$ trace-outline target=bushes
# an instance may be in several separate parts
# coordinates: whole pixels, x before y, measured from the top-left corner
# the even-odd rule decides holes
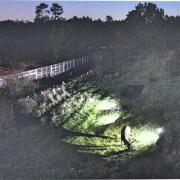
[[[7,98],[4,97],[3,99],[1,96],[0,101],[0,116],[1,114],[0,121],[0,132],[2,128],[3,129],[6,129],[12,127],[13,127],[14,123],[14,111],[12,102]]]
[[[33,104],[31,105],[23,100],[20,100],[18,99],[31,94],[37,89],[37,83],[35,83],[35,82],[22,79],[21,80],[13,81],[8,81],[4,86],[0,88],[0,112],[1,116],[0,121],[0,129],[3,128],[7,128],[14,127],[15,123],[16,123],[15,119],[17,119],[18,115],[16,114],[19,114],[23,112],[24,111],[25,115],[28,111],[31,112],[32,106],[35,106]]]
[[[31,94],[36,91],[38,87],[38,83],[35,82],[30,80],[24,79],[20,79],[16,80],[10,80],[1,88],[0,89],[0,96],[2,96],[7,97],[11,99],[15,99],[22,96],[27,96]]]

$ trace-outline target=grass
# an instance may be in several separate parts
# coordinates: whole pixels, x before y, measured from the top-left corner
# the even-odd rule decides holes
[[[92,80],[84,78],[66,84],[65,87],[60,86],[55,88],[57,94],[53,95],[53,88],[49,89],[49,97],[45,96],[32,97],[28,100],[22,100],[22,105],[19,109],[23,110],[27,106],[23,111],[34,112],[36,123],[32,126],[8,129],[2,128],[0,136],[0,179],[34,179],[91,178],[176,178],[180,178],[179,167],[180,147],[179,105],[177,101],[179,94],[179,75],[172,77],[166,69],[166,62],[170,63],[172,59],[167,57],[165,52],[164,58],[147,58],[143,56],[140,61],[136,61],[129,66],[121,76],[112,76],[109,79],[102,77],[101,80],[96,79]],[[129,152],[120,140],[120,134],[121,126],[128,123],[132,128],[131,139],[136,139],[137,141],[133,143],[134,150]],[[135,99],[129,100],[121,97],[121,90],[129,84],[145,85],[144,89],[141,95]],[[9,111],[9,107],[2,106],[1,114],[1,119],[10,119],[11,112],[4,115],[3,111]],[[158,135],[156,129],[165,125],[166,134]],[[20,116],[17,124],[30,121]],[[37,123],[37,119],[42,123]],[[127,108],[123,108],[125,104]]]
[[[56,94],[52,96],[52,90],[50,88],[48,98],[43,96],[37,107],[38,117],[43,122],[49,122],[73,134],[72,136],[63,138],[63,141],[76,147],[78,152],[100,155],[103,159],[121,161],[130,159],[143,151],[148,149],[151,145],[155,144],[159,137],[155,131],[155,126],[147,124],[138,128],[136,123],[132,121],[133,113],[122,108],[123,99],[114,95],[112,91],[106,89],[106,84],[100,83],[96,80],[81,80],[71,82],[61,87],[56,88]],[[130,138],[138,140],[134,144],[134,149],[132,152],[128,152],[126,148],[121,141],[120,137],[121,127],[125,124],[129,124],[133,126],[132,137]],[[148,133],[149,139],[145,138]]]
[[[55,95],[52,95],[53,89],[49,89],[50,96],[34,96],[29,99],[19,101],[24,105],[20,106],[23,113],[25,112],[26,103],[32,102],[32,110],[36,109],[39,113],[35,113],[31,120],[26,118],[26,116],[20,116],[17,125],[21,125],[22,121],[30,122],[34,118],[35,122],[24,127],[5,130],[1,133],[0,142],[0,152],[1,156],[0,167],[0,172],[2,179],[38,179],[89,178],[161,178],[178,177],[177,169],[180,162],[164,152],[164,143],[162,142],[163,146],[159,146],[155,145],[160,137],[156,130],[160,126],[154,121],[150,123],[139,121],[130,110],[123,109],[124,100],[120,96],[116,96],[112,90],[107,90],[105,85],[97,80],[81,81],[67,83],[65,88],[59,87],[55,88]],[[128,123],[132,128],[131,139],[135,139],[138,141],[134,142],[132,151],[127,151],[126,147],[120,142],[120,131],[122,126]],[[28,106],[28,112],[31,112],[31,106]],[[37,119],[42,123],[38,123]]]

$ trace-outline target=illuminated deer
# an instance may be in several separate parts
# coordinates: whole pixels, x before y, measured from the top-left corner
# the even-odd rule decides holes
[[[133,140],[131,143],[129,137],[131,132],[131,128],[127,125],[124,125],[121,129],[121,143],[122,141],[124,145],[127,146],[128,150],[131,150],[132,148],[132,143],[136,141],[137,140]]]

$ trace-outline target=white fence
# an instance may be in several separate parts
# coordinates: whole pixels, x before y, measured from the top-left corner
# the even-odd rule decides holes
[[[35,69],[14,74],[5,76],[1,76],[0,79],[0,86],[4,84],[8,79],[13,79],[26,78],[32,80],[37,80],[46,77],[53,77],[65,72],[82,65],[87,64],[88,60],[88,57],[84,56],[79,58],[66,61],[56,64]]]

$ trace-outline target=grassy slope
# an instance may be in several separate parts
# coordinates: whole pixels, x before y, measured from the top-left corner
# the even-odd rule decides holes
[[[170,116],[169,112],[173,117],[172,110],[177,111],[178,107],[177,99],[180,98],[179,90],[180,84],[179,62],[178,60],[179,56],[176,51],[168,50],[170,51],[152,52],[145,52],[142,56],[134,57],[134,61],[124,67],[124,72],[121,72],[122,76],[114,80],[111,86],[117,93],[122,88],[129,84],[144,85],[143,93],[137,98],[132,100],[126,99],[130,103],[132,103],[136,111],[140,110],[140,112],[148,110],[150,112],[146,115],[150,118],[154,111],[156,118],[158,118],[157,114],[156,109],[160,109],[167,108],[168,112],[162,112],[164,116]],[[177,113],[176,116],[177,118]],[[162,117],[165,118],[167,117]]]
[[[178,97],[179,80],[178,75],[172,76],[172,71],[166,69],[173,53],[168,51],[164,58],[154,55],[146,54],[130,66],[125,67],[126,72],[121,76],[114,76],[109,80],[103,78],[101,81],[94,81],[88,80],[87,84],[84,81],[76,86],[72,87],[73,91],[66,90],[72,95],[63,102],[60,96],[62,92],[49,100],[45,102],[45,109],[38,114],[40,120],[53,122],[52,126],[48,125],[44,126],[36,122],[32,122],[32,124],[27,126],[14,128],[1,131],[0,148],[1,161],[0,162],[0,168],[2,179],[13,179],[17,178],[26,179],[48,179],[71,178],[170,178],[179,177],[178,169],[179,165],[178,157],[178,153],[173,154],[174,144],[169,145],[172,139],[172,132],[169,133],[169,140],[166,136],[164,141],[160,141],[159,146],[149,146],[156,137],[152,137],[149,142],[144,137],[153,136],[154,129],[160,125],[170,126],[168,122],[161,121],[161,116],[156,113],[153,114],[153,107],[157,107],[156,109],[163,107],[164,99],[168,97],[171,99],[167,102],[168,108]],[[134,117],[131,113],[126,111],[121,108],[117,110],[121,117],[116,121],[102,126],[96,127],[97,124],[106,121],[108,122],[109,118],[102,121],[100,117],[113,112],[97,110],[96,105],[108,96],[112,99],[120,103],[120,107],[124,103],[132,104]],[[125,147],[120,144],[119,137],[119,133],[121,125],[127,122],[133,126],[133,136],[138,139],[141,143],[135,145],[135,151],[131,152],[124,152]],[[142,93],[138,98],[132,100],[126,99],[125,103],[119,96],[121,90],[128,84],[144,84],[145,87]],[[73,107],[72,109],[80,109],[76,112],[72,111],[68,108],[68,112],[62,113],[63,105],[66,107]],[[93,101],[88,103],[85,99],[86,94],[95,99],[95,105]],[[170,111],[167,114],[177,118],[170,109],[166,109]],[[27,117],[19,121],[27,121]],[[74,97],[73,101],[67,101]],[[43,105],[43,99],[39,105]],[[169,88],[172,84],[174,88]],[[179,140],[177,136],[175,140]],[[58,126],[56,129],[54,125]],[[148,119],[144,118],[151,117]]]

